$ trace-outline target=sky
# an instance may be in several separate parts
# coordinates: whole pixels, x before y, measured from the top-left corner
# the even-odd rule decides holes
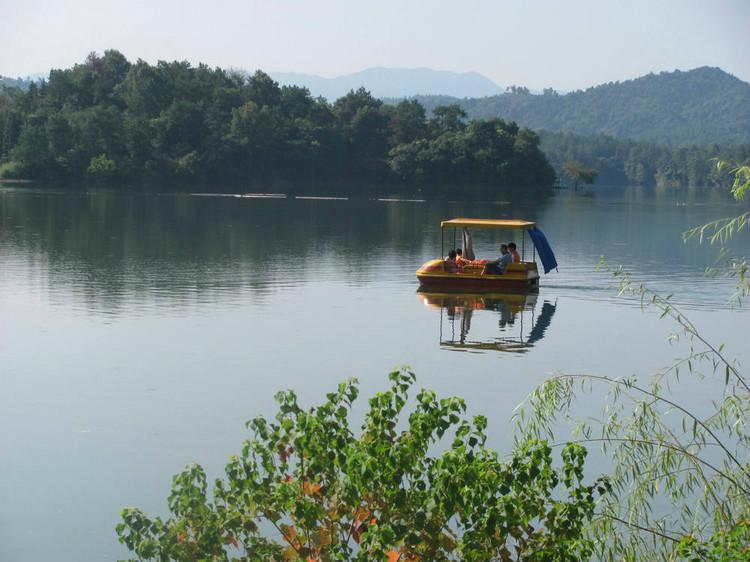
[[[427,67],[444,70],[480,72],[503,87],[511,85],[572,90],[660,71],[685,70],[701,66],[717,66],[750,83],[750,0],[369,0],[248,0],[240,1],[218,0],[95,0],[0,0],[0,76],[25,76],[81,63],[89,52],[116,48],[131,60],[180,60],[248,70],[291,71],[332,77],[373,67]]]

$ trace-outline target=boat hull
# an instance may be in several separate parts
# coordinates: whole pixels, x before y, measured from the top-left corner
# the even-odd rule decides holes
[[[531,291],[538,290],[539,284],[539,277],[535,261],[510,264],[506,273],[500,275],[483,273],[484,266],[480,264],[473,266],[464,267],[462,271],[457,273],[452,273],[444,271],[444,262],[440,259],[435,259],[424,264],[416,273],[421,286],[426,289],[459,292],[474,291],[478,292],[517,291]]]

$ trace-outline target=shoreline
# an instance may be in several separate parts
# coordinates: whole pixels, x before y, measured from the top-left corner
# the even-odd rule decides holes
[[[27,179],[4,179],[0,178],[0,184],[29,184],[33,183],[33,180]]]

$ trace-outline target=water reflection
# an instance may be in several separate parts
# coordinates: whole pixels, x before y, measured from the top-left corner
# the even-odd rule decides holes
[[[525,353],[538,342],[543,339],[558,305],[546,299],[537,312],[538,293],[502,293],[480,294],[438,293],[420,290],[417,294],[425,305],[440,312],[440,346],[445,349],[475,352],[497,351],[515,353]]]
[[[615,264],[638,265],[637,278],[658,290],[674,293],[689,306],[724,306],[726,280],[705,280],[702,272],[716,261],[716,248],[683,243],[679,234],[687,228],[737,211],[736,206],[711,193],[681,194],[648,192],[640,188],[612,193],[598,188],[593,199],[562,194],[552,198],[526,193],[505,193],[501,200],[367,197],[211,197],[183,194],[156,194],[109,190],[47,190],[36,188],[0,188],[0,291],[6,294],[30,291],[56,305],[71,305],[75,310],[115,317],[153,313],[186,315],[214,313],[217,304],[232,307],[243,304],[264,305],[281,292],[321,283],[347,287],[385,286],[411,291],[416,284],[414,269],[434,256],[440,240],[439,220],[459,215],[489,218],[525,217],[543,224],[561,265],[559,273],[542,277],[542,289],[576,294],[576,298],[611,299],[612,290],[596,267],[600,256],[605,255]],[[475,247],[496,247],[491,234],[476,232]]]

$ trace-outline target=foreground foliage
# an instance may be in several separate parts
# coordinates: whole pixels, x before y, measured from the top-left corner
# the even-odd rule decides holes
[[[750,380],[738,362],[730,358],[723,346],[713,344],[672,300],[634,282],[620,267],[612,272],[620,281],[621,293],[637,296],[643,306],[653,307],[676,324],[670,341],[686,340],[688,354],[649,377],[614,377],[592,374],[565,374],[552,377],[535,390],[517,413],[521,440],[550,438],[562,419],[572,424],[579,443],[598,444],[613,464],[611,479],[613,490],[599,506],[588,536],[596,543],[598,555],[604,560],[680,559],[722,561],[750,560]],[[738,217],[722,219],[687,232],[684,238],[705,237],[719,244],[738,234],[746,235],[750,223],[746,212]],[[746,257],[738,256],[713,269],[736,278],[738,299],[750,294]],[[733,195],[741,201],[750,190],[750,169],[738,166],[732,170],[734,176]],[[605,405],[601,416],[580,415],[581,395],[590,394],[603,398]]]
[[[711,245],[721,245],[722,249],[717,260],[717,265],[708,269],[708,273],[712,275],[725,275],[736,280],[736,290],[733,301],[741,305],[742,299],[750,295],[750,265],[748,261],[748,256],[740,256],[732,255],[723,247],[729,240],[736,236],[750,236],[750,210],[736,216],[719,219],[698,227],[692,228],[684,233],[683,237],[686,241],[696,238],[702,243],[707,240]],[[745,202],[750,192],[750,165],[730,165],[727,161],[716,160],[716,169],[720,172],[728,170],[734,181],[731,188],[732,196],[739,202]]]
[[[194,465],[174,477],[169,519],[151,518],[133,507],[124,510],[117,530],[121,541],[141,560],[229,560],[256,561],[281,560],[359,561],[457,560],[478,561],[501,560],[558,561],[589,559],[593,544],[582,535],[594,512],[596,498],[610,489],[604,478],[589,485],[583,484],[585,449],[573,443],[562,449],[562,468],[553,467],[551,447],[541,441],[531,441],[514,451],[509,462],[500,462],[496,453],[486,448],[485,417],[465,418],[465,403],[459,398],[438,399],[433,391],[422,390],[416,395],[412,411],[405,416],[414,375],[405,369],[390,374],[391,388],[372,397],[359,436],[349,428],[350,408],[359,395],[355,380],[342,383],[320,406],[302,410],[293,391],[278,393],[279,411],[274,422],[259,417],[247,423],[253,434],[238,456],[230,458],[224,478],[216,480],[210,495],[204,469]],[[438,445],[444,452],[430,454]],[[450,433],[452,440],[441,442]]]

